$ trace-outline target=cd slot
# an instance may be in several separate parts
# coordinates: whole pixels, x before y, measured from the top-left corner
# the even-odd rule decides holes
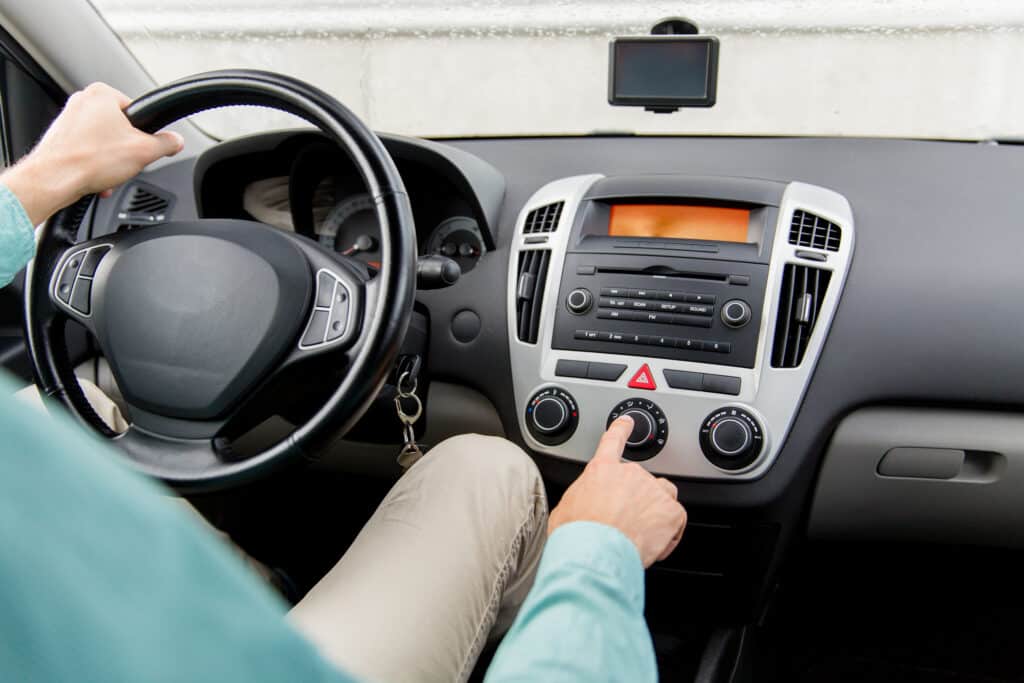
[[[731,274],[697,272],[693,271],[680,271],[667,266],[652,266],[633,268],[620,266],[610,267],[597,266],[595,271],[599,274],[634,275],[649,276],[667,278],[695,280],[718,282],[729,282]]]

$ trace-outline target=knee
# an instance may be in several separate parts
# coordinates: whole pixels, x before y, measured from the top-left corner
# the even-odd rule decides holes
[[[422,462],[427,463],[451,483],[462,482],[482,493],[498,491],[511,496],[518,493],[528,498],[544,495],[543,481],[535,463],[521,448],[504,438],[474,434],[467,434],[449,438],[434,447]]]

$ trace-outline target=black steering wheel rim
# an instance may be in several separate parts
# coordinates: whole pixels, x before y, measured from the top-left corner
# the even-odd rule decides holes
[[[67,319],[51,298],[51,280],[63,257],[76,242],[79,227],[96,196],[86,197],[51,218],[40,231],[36,257],[26,273],[25,298],[26,345],[40,392],[64,406],[80,422],[125,448],[139,470],[186,492],[214,490],[243,484],[297,461],[312,459],[348,430],[367,409],[385,381],[394,362],[411,317],[415,291],[416,238],[412,214],[401,177],[379,138],[352,112],[327,93],[296,79],[263,71],[233,70],[204,73],[157,88],[133,102],[125,112],[135,126],[152,133],[182,118],[214,108],[241,105],[265,106],[297,115],[318,127],[348,153],[376,204],[381,230],[381,267],[374,280],[377,292],[376,303],[366,313],[359,343],[353,352],[347,373],[323,406],[306,422],[274,446],[245,460],[207,463],[189,470],[189,443],[153,438],[151,434],[135,434],[130,443],[107,428],[88,403],[75,377],[64,336]]]

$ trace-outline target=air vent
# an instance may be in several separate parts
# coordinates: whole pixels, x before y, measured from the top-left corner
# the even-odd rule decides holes
[[[171,196],[150,185],[141,183],[135,183],[124,193],[117,216],[119,223],[118,232],[125,231],[165,222],[173,201]]]
[[[789,237],[790,244],[803,247],[808,247],[833,251],[839,251],[841,239],[841,230],[839,226],[811,213],[801,210],[796,210],[793,215]]]
[[[523,230],[524,234],[541,233],[547,233],[552,232],[557,228],[558,222],[565,202],[557,202],[532,210],[527,216]]]
[[[549,250],[531,250],[520,253],[516,294],[517,331],[519,340],[528,343],[537,343],[541,318],[541,312],[547,274],[551,254]]]
[[[789,264],[785,266],[776,325],[771,365],[777,368],[795,368],[801,364],[811,335],[818,318],[831,276],[830,271],[802,265]]]

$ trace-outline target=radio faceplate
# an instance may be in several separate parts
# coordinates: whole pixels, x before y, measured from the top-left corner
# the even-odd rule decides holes
[[[691,176],[641,176],[614,178],[590,175],[556,180],[537,191],[521,210],[512,244],[508,280],[508,320],[513,383],[523,439],[532,451],[580,462],[589,460],[616,407],[632,399],[656,404],[665,429],[657,448],[643,452],[642,465],[657,474],[701,479],[750,480],[762,476],[778,456],[805,393],[841,295],[855,244],[853,216],[847,200],[833,191],[807,184]],[[654,203],[742,203],[752,210],[747,242],[739,243],[657,238],[612,237],[600,232],[606,205]],[[539,439],[530,423],[532,401],[546,391],[564,394],[572,410],[572,429],[555,430]],[[774,367],[772,351],[780,345],[796,351],[777,354],[788,361]],[[609,315],[614,311],[659,315],[653,320]],[[729,354],[713,346],[729,343]],[[707,422],[720,415],[724,426]],[[686,342],[701,342],[700,352]],[[537,217],[558,216],[545,223]]]
[[[716,261],[660,256],[572,252],[566,254],[559,291],[552,348],[690,361],[749,368],[754,367],[768,268],[767,264]],[[749,308],[750,317],[740,325],[728,325],[722,311],[732,302],[741,302]],[[592,303],[588,310],[574,313],[570,293],[589,292]]]

